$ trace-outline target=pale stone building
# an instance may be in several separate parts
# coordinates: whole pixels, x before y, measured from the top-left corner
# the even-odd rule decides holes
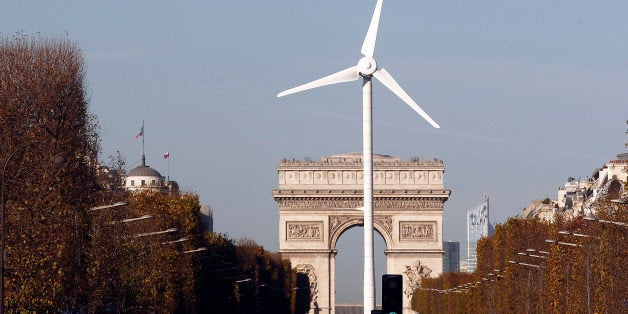
[[[554,221],[556,215],[560,215],[567,219],[573,219],[585,215],[595,215],[596,203],[599,198],[608,196],[612,199],[625,197],[627,192],[624,188],[624,184],[628,179],[628,153],[621,153],[617,155],[617,159],[611,160],[602,167],[595,170],[590,178],[582,179],[569,178],[563,186],[558,188],[556,200],[534,201],[523,210],[522,216],[529,219],[536,218],[550,222]]]
[[[141,163],[142,164],[130,170],[127,174],[124,181],[124,188],[129,191],[133,192],[147,190],[166,193],[171,191],[178,190],[178,184],[174,181],[169,181],[156,170],[146,165],[146,159],[144,155],[142,155]]]
[[[363,203],[362,154],[345,154],[323,158],[319,161],[282,160],[278,167],[278,189],[271,192],[279,208],[279,225],[278,230],[281,255],[289,259],[299,274],[308,278],[311,297],[310,313],[335,313],[335,270],[336,244],[343,233],[350,228],[363,225],[363,211],[357,210]],[[375,155],[373,159],[374,211],[374,229],[383,237],[386,244],[386,273],[404,275],[404,313],[410,313],[410,299],[414,290],[419,285],[421,278],[442,274],[443,258],[442,235],[442,219],[444,204],[452,191],[444,189],[443,178],[445,167],[442,161],[413,159],[408,161],[385,155]],[[355,256],[356,260],[362,260],[362,256]]]

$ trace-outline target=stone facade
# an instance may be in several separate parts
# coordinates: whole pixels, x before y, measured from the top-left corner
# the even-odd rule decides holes
[[[279,209],[279,231],[280,253],[316,282],[310,282],[311,287],[317,287],[312,292],[311,313],[334,313],[335,299],[334,290],[336,244],[343,232],[353,227],[363,225],[363,212],[356,209],[362,206],[363,200],[362,191],[363,187],[362,156],[358,154],[347,154],[321,158],[320,162],[316,161],[282,160],[278,167],[279,189],[271,191]],[[376,154],[373,159],[374,165],[374,229],[382,235],[386,244],[387,273],[404,275],[404,306],[409,314],[411,292],[421,279],[430,276],[436,276],[442,272],[442,217],[444,205],[450,194],[443,186],[444,163],[439,160],[417,160],[403,161],[398,158]]]

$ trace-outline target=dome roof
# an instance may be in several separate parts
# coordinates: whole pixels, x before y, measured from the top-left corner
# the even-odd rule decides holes
[[[129,171],[130,172],[126,175],[129,177],[134,176],[155,177],[159,177],[158,178],[162,177],[160,173],[156,170],[148,166],[142,165],[139,166]]]
[[[129,171],[127,175],[127,177],[137,176],[148,177],[153,177],[162,178],[161,174],[156,170],[146,165],[145,155],[143,153],[142,156],[141,165]]]

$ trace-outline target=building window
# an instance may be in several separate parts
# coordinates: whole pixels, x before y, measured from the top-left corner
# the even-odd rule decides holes
[[[151,183],[151,185],[156,185],[156,184],[155,180],[152,180]]]
[[[144,186],[146,184],[145,181],[146,180],[141,180],[141,186]]]
[[[134,180],[131,180],[130,183],[131,186],[134,186]]]

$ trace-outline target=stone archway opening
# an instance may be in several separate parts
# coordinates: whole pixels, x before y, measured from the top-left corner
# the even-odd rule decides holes
[[[336,244],[337,253],[335,267],[335,286],[336,304],[361,304],[363,300],[363,255],[364,251],[363,242],[363,226],[355,226],[345,231],[340,237]],[[376,283],[376,304],[381,305],[381,276],[386,273],[386,254],[385,256],[386,244],[384,238],[379,232],[375,232],[374,239],[375,285]]]

